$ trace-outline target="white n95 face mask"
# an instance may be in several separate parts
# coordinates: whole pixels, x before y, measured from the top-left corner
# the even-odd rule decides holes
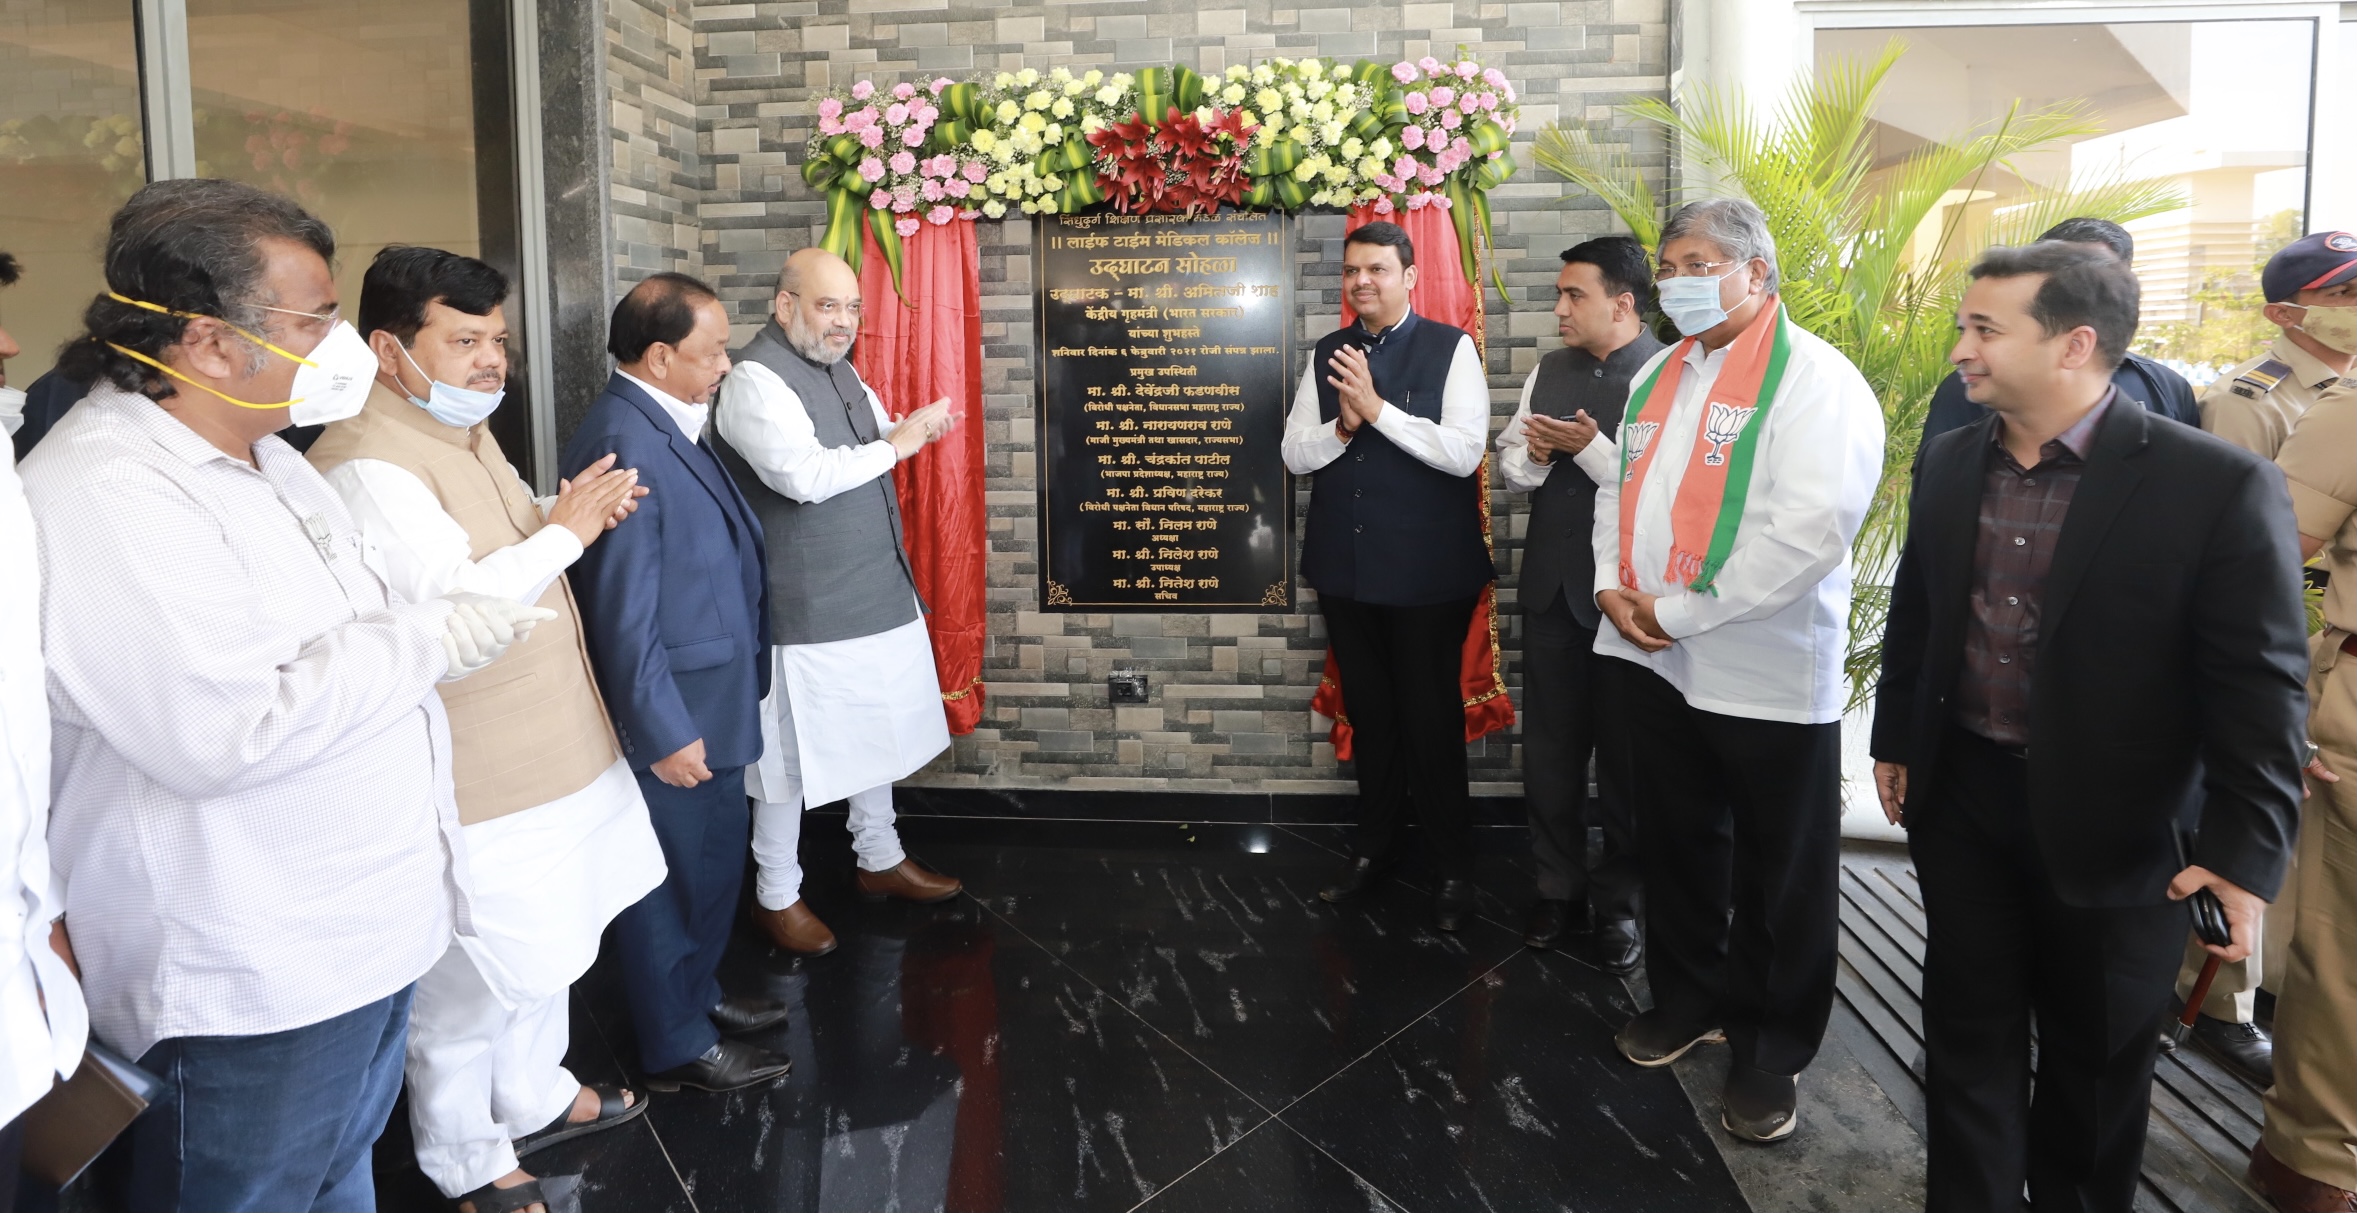
[[[429,383],[429,396],[425,400],[412,395],[408,398],[444,425],[464,429],[470,428],[492,414],[503,400],[504,390],[480,391],[444,383],[425,373],[411,355],[407,347],[403,345],[402,352],[412,369]]]
[[[338,319],[325,338],[307,355],[296,355],[243,328],[229,327],[275,355],[298,363],[289,400],[277,402],[242,401],[199,383],[153,358],[111,342],[108,348],[239,407],[258,410],[289,409],[289,423],[298,426],[325,425],[360,413],[378,367],[375,353],[348,322]],[[124,304],[186,319],[215,318],[168,308],[108,291],[108,297]],[[266,306],[265,311],[289,311]]]
[[[23,413],[28,396],[24,390],[12,387],[0,386],[0,429],[4,429],[6,434],[12,436],[20,430],[23,423]]]

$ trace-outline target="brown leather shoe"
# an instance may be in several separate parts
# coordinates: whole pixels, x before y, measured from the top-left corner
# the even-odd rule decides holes
[[[927,904],[945,901],[963,891],[959,880],[929,871],[912,860],[905,859],[893,869],[876,873],[861,868],[855,873],[858,892],[871,899],[890,897]]]
[[[2248,1170],[2248,1177],[2254,1188],[2283,1213],[2357,1213],[2357,1192],[2341,1189],[2299,1173],[2272,1156],[2262,1142],[2254,1148]]]
[[[806,902],[799,900],[781,910],[771,910],[755,905],[751,917],[768,935],[778,948],[805,957],[818,957],[834,951],[838,945],[837,937],[807,906]]]

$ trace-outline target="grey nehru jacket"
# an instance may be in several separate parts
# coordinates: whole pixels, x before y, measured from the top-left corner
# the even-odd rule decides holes
[[[782,645],[826,643],[884,633],[919,618],[918,594],[903,543],[894,479],[889,472],[819,502],[801,503],[772,490],[714,429],[713,446],[761,520],[768,558],[773,642]],[[847,449],[880,440],[875,412],[849,358],[824,366],[798,354],[772,319],[734,358],[769,368],[798,397],[821,445]]]
[[[1558,593],[1564,593],[1575,619],[1584,627],[1598,627],[1601,617],[1590,590],[1594,569],[1592,522],[1597,484],[1564,453],[1550,461],[1554,469],[1532,494],[1517,601],[1526,614],[1539,614],[1549,609]],[[1532,414],[1567,420],[1582,409],[1597,423],[1601,437],[1616,438],[1635,373],[1664,346],[1649,332],[1640,332],[1636,339],[1601,360],[1581,349],[1566,347],[1544,355],[1535,371],[1530,406]]]

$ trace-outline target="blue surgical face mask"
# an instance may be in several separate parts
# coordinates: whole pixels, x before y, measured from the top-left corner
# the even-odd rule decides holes
[[[430,382],[429,397],[424,400],[412,395],[408,398],[443,424],[456,428],[470,428],[492,414],[503,400],[504,389],[486,392],[445,384],[427,375],[403,345],[402,350],[404,358],[419,375]]]
[[[1715,276],[1681,276],[1659,281],[1656,288],[1660,307],[1682,334],[1692,337],[1714,328],[1728,319],[1729,313],[1721,304],[1721,285],[1726,277],[1746,271],[1747,265],[1739,265],[1727,274]]]

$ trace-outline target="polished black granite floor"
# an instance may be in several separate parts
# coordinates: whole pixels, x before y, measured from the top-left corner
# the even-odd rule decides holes
[[[1337,827],[904,818],[904,842],[928,864],[964,878],[971,895],[935,908],[865,903],[852,896],[842,819],[814,813],[803,838],[809,901],[844,940],[837,954],[804,963],[775,953],[748,928],[740,931],[722,978],[735,991],[765,990],[792,1003],[793,1020],[769,1042],[794,1057],[793,1075],[765,1089],[657,1096],[637,1123],[534,1156],[562,1211],[851,1211],[1274,1210],[1709,1211],[1748,1207],[1672,1073],[1629,1067],[1612,1052],[1609,1035],[1634,1010],[1621,983],[1566,956],[1526,951],[1511,926],[1528,881],[1502,854],[1484,859],[1485,916],[1453,936],[1430,930],[1421,882],[1412,871],[1362,902],[1338,909],[1315,899],[1345,835]],[[586,1081],[632,1081],[640,1072],[616,973],[602,963],[575,989],[572,1067]],[[411,1164],[404,1109],[378,1144],[380,1207],[398,1211],[448,1208]]]

